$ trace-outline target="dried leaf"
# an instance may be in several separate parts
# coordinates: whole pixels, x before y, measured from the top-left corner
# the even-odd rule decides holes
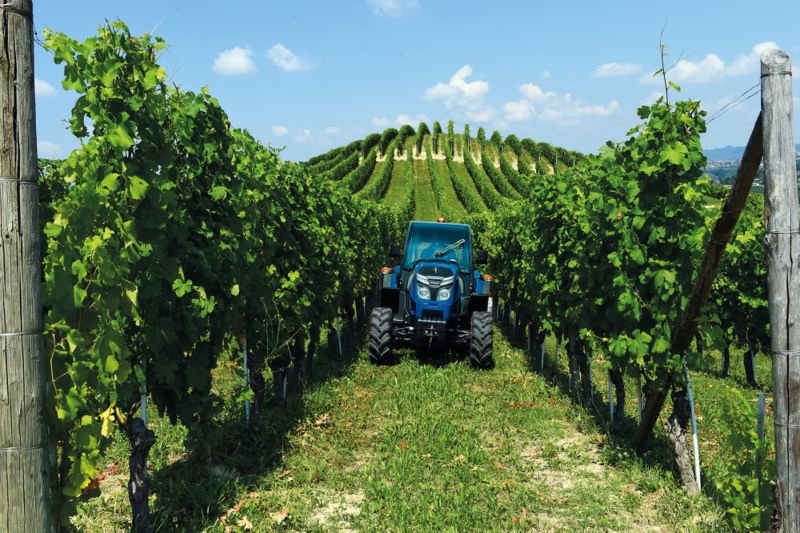
[[[247,531],[251,530],[253,529],[253,525],[249,520],[247,517],[242,517],[241,519],[237,521],[237,525]]]
[[[289,514],[288,509],[284,509],[270,514],[271,519],[274,523],[279,525],[283,523],[287,518]]]
[[[330,414],[326,413],[315,420],[314,425],[317,427],[322,427],[330,425],[331,421],[331,417]]]

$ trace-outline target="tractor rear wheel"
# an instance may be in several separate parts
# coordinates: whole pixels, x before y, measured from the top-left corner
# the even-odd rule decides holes
[[[369,324],[369,353],[371,362],[378,365],[387,363],[391,357],[392,327],[393,313],[391,308],[381,307],[374,307],[371,312]]]
[[[493,326],[491,313],[487,312],[473,312],[471,319],[471,328],[469,352],[469,358],[473,367],[480,369],[490,369],[494,367],[493,352]]]

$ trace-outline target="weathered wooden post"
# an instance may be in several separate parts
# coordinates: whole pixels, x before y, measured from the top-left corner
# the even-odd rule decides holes
[[[777,494],[780,532],[798,531],[800,527],[800,270],[800,220],[798,216],[798,200],[792,113],[793,104],[790,58],[784,51],[770,50],[763,55],[761,61],[761,81],[764,159],[766,176],[765,183],[766,240],[768,263],[768,294],[773,362],[774,416],[776,448]]]
[[[39,228],[33,58],[32,0],[7,0],[0,5],[0,34],[3,44],[0,54],[0,237],[0,531],[46,531],[51,529],[50,470],[45,405],[46,365],[43,357],[42,336],[40,229]]]

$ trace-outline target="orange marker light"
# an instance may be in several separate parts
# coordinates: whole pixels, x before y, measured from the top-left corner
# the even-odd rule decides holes
[[[446,221],[445,217],[440,215],[437,219],[437,222],[444,223],[442,222],[446,222]]]
[[[492,274],[483,274],[481,277],[482,280],[487,281],[493,281],[494,278]]]
[[[391,267],[390,267],[385,266],[381,268],[381,274],[387,274],[391,272],[392,271]]]

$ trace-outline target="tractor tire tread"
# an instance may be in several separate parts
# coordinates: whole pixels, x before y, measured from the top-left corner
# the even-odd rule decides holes
[[[483,369],[490,369],[494,367],[493,350],[493,323],[491,313],[485,312],[473,312],[471,319],[471,327],[469,351],[469,358],[471,363],[474,368]]]
[[[389,308],[383,307],[374,307],[371,312],[369,322],[369,354],[371,362],[377,365],[384,364],[389,361],[391,356],[393,311]]]

